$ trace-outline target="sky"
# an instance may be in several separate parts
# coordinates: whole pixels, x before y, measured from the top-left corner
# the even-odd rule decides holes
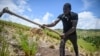
[[[80,29],[100,29],[100,11],[99,11],[100,9],[99,4],[100,6],[99,2],[100,2],[99,0],[0,0],[0,10],[1,12],[3,8],[8,7],[10,11],[11,11],[17,14],[25,17],[28,18],[28,19],[41,24],[41,25],[44,24],[49,24],[56,20],[58,16],[59,15],[63,13],[63,10],[62,9],[64,4],[67,3],[71,3],[72,7],[72,10],[71,11],[78,13],[78,21],[77,28]],[[39,27],[26,21],[22,20],[19,18],[5,13],[0,19],[14,22],[22,24],[33,27]],[[62,29],[63,28],[62,24],[61,20],[55,27],[52,28],[58,28]]]

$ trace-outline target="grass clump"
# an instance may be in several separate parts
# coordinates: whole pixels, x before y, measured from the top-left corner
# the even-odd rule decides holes
[[[31,39],[29,39],[28,35],[26,35],[21,32],[19,34],[19,39],[17,39],[21,47],[25,54],[25,56],[35,56],[35,55],[37,51],[37,43],[35,42]]]
[[[9,56],[9,52],[8,48],[9,46],[7,42],[4,38],[5,37],[0,36],[0,56]]]

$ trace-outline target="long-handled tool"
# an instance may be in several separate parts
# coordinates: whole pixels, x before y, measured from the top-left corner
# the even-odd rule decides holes
[[[4,13],[8,13],[15,16],[27,21],[34,24],[40,26],[38,27],[42,27],[42,25],[30,20],[17,14],[9,10],[8,7],[5,7],[0,13],[0,18]],[[47,27],[43,27],[49,30],[54,32],[60,36],[61,34],[58,32]]]

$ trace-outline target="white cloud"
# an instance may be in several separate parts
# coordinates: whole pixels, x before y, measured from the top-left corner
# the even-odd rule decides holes
[[[52,19],[50,18],[54,16],[50,13],[48,11],[41,19],[39,18],[35,18],[33,21],[38,23],[42,25],[43,24],[49,24],[55,21],[57,18],[53,19],[55,20],[50,20]],[[54,27],[50,27],[53,29],[57,28],[58,30],[59,28],[62,29],[62,22],[61,21]]]
[[[48,11],[43,17],[43,21],[44,23],[48,23],[48,22],[50,19],[50,17],[54,16],[50,13]]]
[[[34,21],[41,24],[46,24],[50,22],[50,17],[54,17],[53,16],[51,13],[47,12],[40,20],[40,18],[36,18],[32,21]]]
[[[52,28],[54,29],[63,29],[63,25],[61,21],[54,27]]]
[[[30,12],[32,12],[32,9],[28,7],[27,10]]]
[[[27,1],[25,0],[15,0],[17,1],[13,0],[0,0],[0,12],[3,8],[7,7],[12,11],[17,12],[15,13],[20,13],[21,14],[27,10],[28,11],[32,11],[28,4],[27,5]]]
[[[16,13],[17,14],[22,15],[27,18],[32,18],[28,16],[23,13],[27,11],[29,12],[33,11],[32,10],[29,6],[27,2],[27,0],[15,0],[17,1],[13,0],[0,0],[0,10],[1,12],[3,8],[8,7],[9,9],[10,10]],[[4,14],[2,18],[4,20],[10,21],[23,24],[28,26],[32,26],[34,25],[30,23],[21,19],[20,19],[17,17],[6,14]]]
[[[27,2],[27,0],[16,0],[18,1],[14,3],[19,4],[17,5],[19,9],[22,9],[19,11],[24,12],[27,11],[31,12],[32,10],[29,6]],[[21,11],[21,10],[22,10],[23,11]]]
[[[1,0],[0,3],[0,11],[5,7],[9,7],[11,11],[12,10],[17,10],[18,8],[13,2],[12,0]]]
[[[83,4],[83,8],[81,9],[85,10],[89,8],[90,6],[91,8],[91,4],[92,5],[94,1],[88,0],[82,0]]]
[[[31,17],[24,14],[24,12],[28,11],[29,12],[33,11],[32,10],[29,6],[27,2],[27,0],[15,0],[17,1],[13,0],[0,0],[0,11],[5,7],[9,7],[10,10],[18,14],[22,15],[27,18],[31,18]],[[94,16],[92,12],[88,11],[82,11],[84,12],[80,12],[79,15],[79,19],[78,23],[77,28],[86,29],[100,29],[100,19],[99,19],[95,16]],[[6,14],[1,18],[4,18],[6,20],[15,22],[23,24],[28,26],[35,27],[37,27],[35,25],[25,21],[13,16],[11,16],[7,14]],[[33,21],[34,21],[41,24],[47,24],[52,22],[53,21],[55,20],[50,21],[52,20],[50,18],[54,16],[50,13],[48,12],[43,16],[41,17],[43,18],[34,18]],[[82,0],[84,3],[84,8],[86,9],[91,6],[91,1],[87,0]],[[57,24],[54,28],[62,28],[62,23],[61,22]]]
[[[100,19],[93,15],[93,13],[89,11],[82,11],[84,12],[80,12],[79,15],[79,19],[78,23],[77,28],[86,29],[100,29],[100,22],[99,24],[100,20]]]
[[[50,20],[52,16],[53,17],[54,16],[50,13],[48,11],[41,19],[39,18],[34,19],[33,21],[34,21],[40,24],[49,24],[55,21],[57,18],[53,19],[55,20]],[[55,28],[60,29],[58,28],[62,29],[63,27],[62,26],[62,22],[61,21],[54,27],[50,27],[53,29],[57,29]]]
[[[19,15],[23,15],[24,17],[29,19],[29,20],[33,20],[28,18],[30,18],[31,17],[26,15],[23,13],[27,11],[31,12],[32,10],[28,5],[27,0],[15,0],[17,1],[11,0],[1,0],[0,3],[0,12],[3,8],[8,7],[9,9],[10,10],[14,12]],[[4,14],[2,18],[4,18],[4,20],[15,22],[25,25],[33,27],[37,27],[37,26],[28,22],[18,18],[18,17],[13,16],[6,14]],[[48,12],[43,16],[41,17],[43,18],[34,18],[33,21],[41,24],[46,24],[50,22],[50,17],[54,16],[50,13]]]
[[[100,29],[100,19],[97,19],[96,22],[96,27],[95,25],[96,29]]]

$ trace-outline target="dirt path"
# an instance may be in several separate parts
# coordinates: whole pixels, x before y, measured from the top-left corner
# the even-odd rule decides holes
[[[59,49],[53,49],[44,47],[40,47],[42,48],[39,48],[38,53],[37,52],[36,56],[59,56]],[[66,56],[73,56],[71,53],[66,50]]]

